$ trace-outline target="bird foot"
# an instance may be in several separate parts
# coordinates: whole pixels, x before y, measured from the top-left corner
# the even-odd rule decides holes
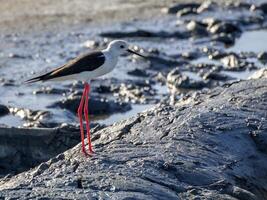
[[[86,158],[87,157],[90,156],[91,158],[92,154],[91,153],[87,153],[85,149],[82,149],[82,152]]]
[[[89,154],[95,154],[95,151],[93,149],[89,149]]]

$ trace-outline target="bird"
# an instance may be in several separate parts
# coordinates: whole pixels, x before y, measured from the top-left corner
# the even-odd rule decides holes
[[[73,59],[69,61],[65,64],[53,70],[39,76],[26,80],[25,83],[30,83],[50,81],[55,81],[76,80],[84,82],[84,87],[79,106],[78,105],[77,114],[79,119],[81,139],[82,152],[86,155],[92,155],[94,152],[91,142],[90,127],[88,114],[88,102],[90,91],[90,80],[97,78],[110,72],[116,67],[118,61],[118,57],[128,52],[139,56],[144,58],[148,58],[147,57],[135,51],[130,49],[130,45],[127,41],[121,40],[112,40],[105,49],[98,51],[94,51],[84,54]],[[88,154],[86,151],[84,140],[83,115],[84,114],[86,125],[86,129],[88,144]]]

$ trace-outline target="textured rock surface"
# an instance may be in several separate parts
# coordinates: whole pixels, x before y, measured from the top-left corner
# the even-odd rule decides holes
[[[171,70],[167,76],[167,81],[168,87],[173,91],[171,92],[175,92],[179,93],[181,89],[200,89],[206,86],[208,84],[201,80],[194,80],[189,77],[185,75],[180,72],[179,68],[174,68],[176,69]]]
[[[46,161],[55,156],[65,151],[70,148],[79,143],[80,139],[79,129],[72,127],[66,126],[64,127],[51,129],[41,128],[36,129],[20,128],[9,128],[1,127],[0,130],[0,176],[9,173],[13,174],[24,171],[39,164],[40,163]]]
[[[201,95],[196,100],[190,99],[173,107],[162,105],[130,119],[117,123],[112,126],[103,129],[92,135],[96,153],[93,157],[85,157],[81,154],[79,145],[29,171],[10,178],[6,177],[0,180],[0,197],[28,199],[42,197],[50,198],[85,199],[192,199],[267,199],[267,161],[266,157],[267,131],[266,109],[267,105],[267,79],[259,79],[233,83]]]
[[[182,10],[185,9],[196,9],[201,5],[197,3],[182,3],[184,4],[178,3],[180,4],[176,4],[171,6],[167,8],[162,9],[162,12],[172,14],[178,13],[177,12]]]

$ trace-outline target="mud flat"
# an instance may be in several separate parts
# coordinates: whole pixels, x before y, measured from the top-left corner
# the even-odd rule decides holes
[[[195,98],[190,98],[173,106],[162,104],[153,109],[126,120],[116,123],[93,134],[93,142],[97,153],[92,157],[84,157],[80,152],[80,144],[62,154],[28,171],[13,177],[7,177],[0,180],[0,198],[18,198],[25,199],[42,197],[43,198],[63,198],[80,199],[87,198],[96,199],[100,198],[105,199],[193,199],[266,199],[267,195],[266,181],[267,173],[266,147],[267,141],[266,135],[267,131],[266,109],[267,105],[267,78],[245,81],[241,81],[216,88],[205,94],[200,94]]]

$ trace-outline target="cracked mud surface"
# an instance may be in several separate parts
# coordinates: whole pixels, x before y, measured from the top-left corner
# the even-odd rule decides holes
[[[174,106],[162,104],[153,109],[121,122],[116,123],[93,134],[93,142],[97,153],[92,157],[85,157],[81,154],[79,145],[29,171],[13,177],[7,177],[0,180],[0,198],[18,198],[25,199],[43,197],[43,198],[100,199],[192,199],[196,198],[203,199],[263,199],[267,198],[266,180],[267,176],[266,142],[267,124],[266,118],[267,98],[267,79],[259,79],[233,83],[222,87],[218,87],[205,94],[199,94],[195,99],[191,97],[185,102],[179,102]]]

